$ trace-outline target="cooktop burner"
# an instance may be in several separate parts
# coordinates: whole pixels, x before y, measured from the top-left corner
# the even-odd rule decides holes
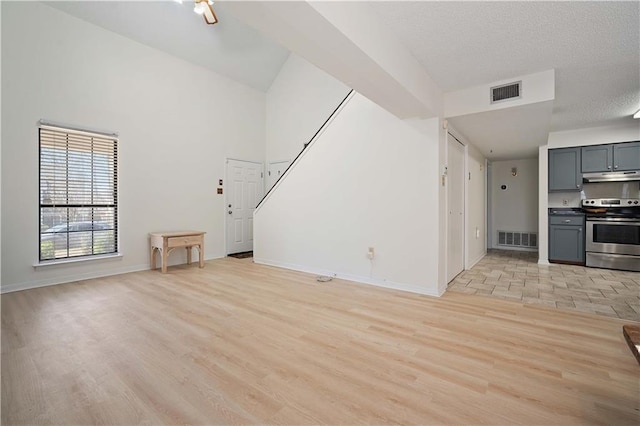
[[[596,207],[615,208],[636,207],[640,207],[640,199],[624,199],[609,198],[605,199],[586,199],[582,200],[582,204],[583,208],[587,207]]]
[[[586,199],[582,201],[582,209],[585,211],[587,218],[621,218],[640,219],[640,199],[610,199]]]
[[[636,219],[640,220],[640,200],[634,198],[610,199],[612,198],[603,199],[592,199],[582,200],[582,209],[586,214],[588,219],[599,218],[617,218]]]

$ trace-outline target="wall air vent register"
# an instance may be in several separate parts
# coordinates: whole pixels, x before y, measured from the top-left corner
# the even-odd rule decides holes
[[[519,82],[515,82],[503,85],[491,87],[490,92],[491,104],[512,100],[521,98],[522,87],[522,81],[517,81]]]
[[[537,234],[535,233],[524,232],[502,231],[498,231],[498,245],[503,246],[517,247],[528,248],[537,248]]]

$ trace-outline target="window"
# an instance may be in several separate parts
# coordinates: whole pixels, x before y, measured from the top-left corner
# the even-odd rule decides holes
[[[40,261],[72,258],[117,253],[118,249],[117,202],[117,138],[113,136],[45,125],[41,125],[39,131],[40,166],[40,199],[39,208],[40,224],[39,243]]]

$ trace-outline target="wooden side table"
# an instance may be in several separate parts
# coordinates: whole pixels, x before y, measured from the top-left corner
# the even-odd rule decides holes
[[[156,261],[155,250],[159,251],[161,256],[161,273],[167,273],[167,265],[168,255],[174,248],[185,247],[187,251],[187,264],[191,263],[192,248],[197,246],[199,254],[199,267],[204,268],[204,236],[205,232],[199,231],[174,231],[172,232],[151,232],[150,235],[151,270],[156,269]]]

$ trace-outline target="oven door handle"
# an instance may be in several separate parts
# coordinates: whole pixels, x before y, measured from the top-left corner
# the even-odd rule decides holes
[[[586,222],[587,224],[608,225],[612,225],[635,226],[640,226],[640,220],[632,219],[627,219],[618,218],[611,220],[591,220],[587,219]]]

